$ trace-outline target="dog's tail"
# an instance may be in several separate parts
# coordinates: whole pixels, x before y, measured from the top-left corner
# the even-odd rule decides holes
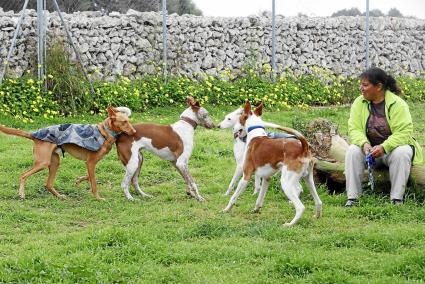
[[[284,131],[295,136],[301,142],[303,150],[303,154],[305,155],[307,154],[309,150],[309,146],[308,142],[305,137],[301,133],[294,129],[286,127],[280,126],[276,128],[283,131]]]
[[[9,128],[5,126],[0,124],[0,132],[2,132],[6,134],[11,135],[18,136],[26,138],[33,140],[35,140],[34,139],[29,132],[27,132],[20,130],[12,128]]]

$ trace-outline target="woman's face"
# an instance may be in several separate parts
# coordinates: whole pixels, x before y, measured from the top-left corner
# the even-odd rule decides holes
[[[361,81],[360,90],[365,99],[369,101],[376,101],[383,95],[382,90],[382,85],[383,84],[379,83],[376,85],[372,84],[367,78],[362,78]]]

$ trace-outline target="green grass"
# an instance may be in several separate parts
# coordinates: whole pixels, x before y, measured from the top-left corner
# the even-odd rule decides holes
[[[0,134],[0,282],[65,283],[102,282],[141,283],[378,283],[423,282],[425,273],[425,209],[419,193],[410,187],[407,192],[407,203],[403,206],[391,206],[387,194],[370,194],[362,198],[360,207],[349,209],[341,208],[346,195],[329,195],[323,186],[319,186],[319,193],[324,203],[323,218],[317,220],[313,218],[313,200],[306,192],[301,195],[307,209],[298,225],[288,229],[281,225],[293,218],[294,210],[278,188],[278,180],[273,180],[261,214],[251,213],[255,203],[251,185],[228,215],[220,213],[230,198],[223,195],[234,170],[231,131],[198,128],[195,135],[196,143],[190,163],[191,171],[207,201],[202,203],[186,197],[184,182],[169,163],[147,153],[140,180],[145,191],[153,195],[153,199],[143,199],[132,193],[137,199],[134,203],[126,200],[119,184],[125,172],[116,157],[115,148],[97,167],[98,188],[105,201],[98,202],[91,196],[87,182],[78,188],[74,184],[75,177],[85,174],[85,164],[67,155],[62,161],[55,184],[59,192],[68,195],[64,201],[55,198],[43,188],[47,172],[37,174],[29,178],[26,187],[26,201],[20,201],[17,192],[20,173],[32,165],[31,141]],[[287,125],[303,120],[325,117],[339,124],[339,131],[345,136],[349,108],[327,108],[305,111],[269,112],[266,107],[264,116],[266,120]],[[0,116],[0,123],[29,130],[61,122],[95,123],[101,120],[101,116],[81,117],[45,121],[40,119],[30,126]],[[133,121],[175,122],[182,108],[163,109],[159,108],[148,112],[134,115]],[[411,108],[415,123],[415,133],[421,143],[425,142],[425,120],[423,113],[424,104],[414,104]],[[212,116],[217,123],[231,109],[209,108]]]

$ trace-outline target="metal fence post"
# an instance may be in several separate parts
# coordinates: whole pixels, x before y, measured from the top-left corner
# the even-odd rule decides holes
[[[366,0],[366,25],[365,29],[366,33],[365,40],[365,61],[366,69],[368,69],[370,65],[369,60],[369,0]]]
[[[42,0],[37,0],[37,64],[38,62],[37,67],[38,81],[40,82],[44,79],[45,73],[45,61],[44,54],[45,56],[44,35],[44,1]]]
[[[43,37],[44,55],[44,74],[46,77],[45,81],[44,82],[45,90],[47,91],[48,86],[47,83],[47,66],[46,62],[47,58],[47,19],[48,17],[46,16],[47,10],[47,5],[46,1],[48,0],[44,0],[44,6],[45,12],[44,10],[44,15],[43,28],[44,26],[43,33]]]
[[[276,15],[275,4],[275,0],[272,0],[272,74],[273,80],[275,80],[276,70],[277,69],[276,66]]]
[[[3,68],[0,74],[0,84],[2,83],[4,76],[6,72],[7,66],[9,65],[10,59],[14,51],[16,44],[17,37],[21,28],[22,23],[25,17],[25,15],[27,8],[29,0],[26,0],[22,9],[20,18],[19,18],[17,26],[15,31],[14,34],[10,48],[6,59],[5,62],[1,62],[3,63]]]
[[[165,81],[167,77],[167,28],[166,24],[167,18],[167,10],[166,8],[167,2],[166,0],[162,0],[162,15],[163,21],[162,25],[163,45],[163,69],[163,75]]]

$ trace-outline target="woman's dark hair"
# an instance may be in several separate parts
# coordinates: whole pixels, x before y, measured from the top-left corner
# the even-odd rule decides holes
[[[376,85],[380,83],[383,85],[384,90],[389,90],[394,93],[398,95],[402,94],[401,93],[401,90],[396,81],[392,76],[387,74],[386,72],[381,69],[376,67],[372,67],[363,72],[360,76],[361,79],[367,79],[371,84]]]

